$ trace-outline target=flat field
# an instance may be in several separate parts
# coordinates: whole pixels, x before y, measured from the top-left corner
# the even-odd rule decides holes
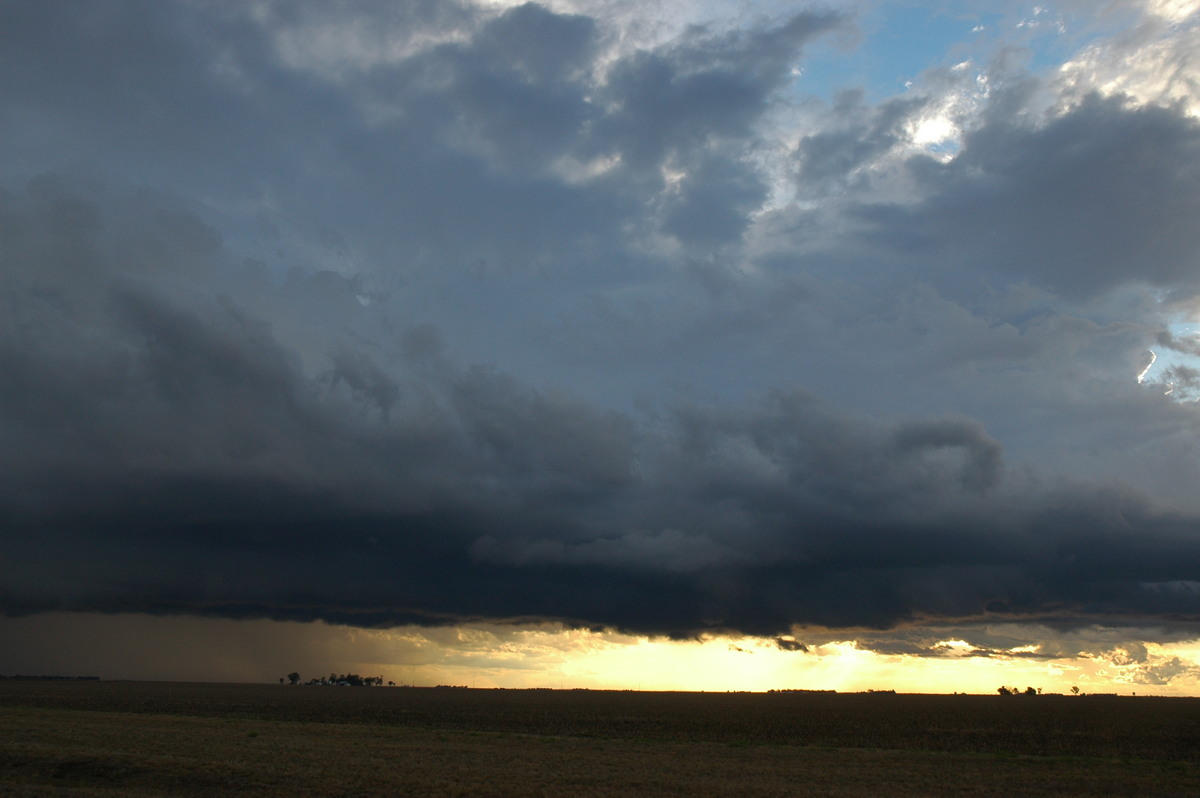
[[[0,680],[0,794],[20,796],[297,795],[328,796],[415,795],[782,795],[871,796],[960,795],[1200,795],[1200,699],[783,693],[651,693],[595,691],[544,691]]]

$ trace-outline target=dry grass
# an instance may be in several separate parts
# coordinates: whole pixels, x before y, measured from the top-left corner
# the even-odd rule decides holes
[[[0,682],[0,792],[6,795],[139,796],[162,795],[816,795],[1200,795],[1200,701],[1181,699],[1107,699],[910,696],[614,693],[604,692],[485,691],[115,683]]]

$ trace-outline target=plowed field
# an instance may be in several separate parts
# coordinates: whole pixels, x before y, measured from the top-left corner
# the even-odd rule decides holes
[[[582,691],[537,691],[95,682],[12,681],[0,681],[0,794],[21,796],[290,795],[831,795],[1200,795],[1200,699],[1146,698],[784,694],[709,694]]]

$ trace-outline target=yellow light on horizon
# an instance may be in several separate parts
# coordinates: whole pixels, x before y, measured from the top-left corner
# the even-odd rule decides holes
[[[1040,688],[1047,692],[1135,692],[1141,695],[1200,695],[1200,639],[1171,644],[1130,641],[1101,651],[1057,658],[1041,656],[1034,642],[1002,652],[977,649],[964,640],[948,639],[934,644],[927,656],[879,653],[848,639],[804,644],[805,635],[797,630],[790,646],[769,638],[714,636],[685,641],[561,627],[555,624],[528,625],[480,624],[455,627],[364,629],[313,623],[223,620],[210,618],[49,613],[19,618],[0,618],[0,638],[13,642],[0,663],[0,672],[98,676],[102,678],[208,681],[272,681],[295,670],[305,679],[334,672],[381,676],[398,684],[699,691],[835,690],[842,692],[881,690],[916,693],[994,693],[999,685]]]

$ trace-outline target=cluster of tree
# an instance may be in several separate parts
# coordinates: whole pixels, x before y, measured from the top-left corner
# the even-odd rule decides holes
[[[321,677],[310,679],[306,684],[315,685],[366,686],[382,686],[384,681],[382,676],[361,676],[357,674],[340,674],[332,673],[327,677]],[[287,682],[293,685],[299,684],[301,680],[300,673],[293,672],[279,679],[281,685]],[[388,686],[394,686],[394,682],[388,681]]]
[[[1028,687],[1023,691],[1016,687],[1009,687],[1001,685],[998,689],[998,693],[1003,696],[1018,695],[1036,696],[1042,693],[1041,688]]]

